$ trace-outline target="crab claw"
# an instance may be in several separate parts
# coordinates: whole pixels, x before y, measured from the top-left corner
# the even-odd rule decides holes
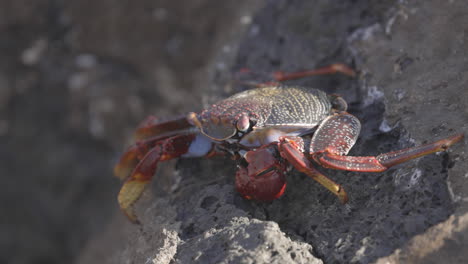
[[[285,169],[285,165],[276,158],[274,156],[275,150],[271,144],[268,147],[259,149],[254,151],[248,151],[244,158],[249,164],[245,167],[240,167],[236,174],[236,189],[244,198],[262,201],[271,201],[278,198],[283,195],[286,187],[286,182],[284,173]]]

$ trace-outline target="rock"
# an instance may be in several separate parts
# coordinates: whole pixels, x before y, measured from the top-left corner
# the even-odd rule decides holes
[[[397,250],[392,254],[386,257],[381,258],[376,261],[376,264],[395,263],[464,263],[468,257],[466,253],[463,249],[468,243],[467,235],[468,229],[468,214],[460,215],[452,215],[447,220],[436,225],[430,228],[423,233],[414,237],[403,247]]]
[[[468,95],[465,88],[468,80],[465,74],[468,68],[464,61],[467,55],[468,40],[464,26],[468,19],[464,11],[465,4],[458,2],[435,1],[418,1],[398,6],[385,24],[375,24],[362,30],[360,41],[352,41],[351,47],[358,59],[358,67],[368,75],[366,79],[367,85],[378,87],[385,95],[385,109],[384,120],[388,121],[389,126],[403,127],[417,145],[426,142],[431,138],[439,138],[460,132],[467,133],[467,110]],[[428,199],[437,200],[444,207],[453,209],[447,210],[450,214],[428,225],[422,223],[428,220],[418,219],[415,224],[422,227],[410,240],[397,247],[390,256],[380,258],[376,263],[464,263],[467,258],[464,248],[467,246],[466,233],[467,196],[468,186],[466,182],[466,158],[467,148],[465,143],[461,142],[445,154],[438,155],[438,161],[429,157],[421,159],[418,167],[425,168],[421,180],[427,179],[440,171],[444,180],[436,184],[449,194],[450,199],[441,200],[434,192],[427,193]],[[422,203],[416,210],[418,211],[426,207],[428,203]],[[438,162],[443,166],[426,170]],[[415,187],[419,192],[421,188],[419,179]],[[408,221],[402,220],[400,224],[406,225]]]
[[[246,66],[268,80],[270,72],[311,69],[337,62],[349,64],[360,72],[356,80],[340,75],[311,77],[286,83],[317,88],[342,95],[349,104],[349,111],[361,120],[364,129],[350,155],[372,155],[420,144],[461,132],[466,134],[468,121],[467,64],[466,4],[461,1],[426,0],[406,1],[227,1],[213,5],[208,1],[194,1],[183,5],[161,2],[122,5],[109,1],[80,0],[61,5],[55,1],[38,1],[35,7],[17,0],[8,15],[1,17],[0,30],[5,37],[0,66],[0,85],[7,88],[1,92],[0,135],[1,174],[6,175],[0,200],[10,214],[0,227],[2,232],[0,262],[13,263],[46,262],[51,263],[222,263],[462,263],[466,259],[467,187],[466,143],[460,142],[447,152],[411,161],[382,173],[356,173],[317,168],[344,187],[349,195],[350,202],[343,206],[332,194],[303,174],[292,172],[288,175],[288,186],[284,196],[270,203],[243,200],[236,192],[234,186],[235,162],[227,158],[179,160],[163,166],[136,206],[143,225],[131,225],[116,208],[117,181],[111,177],[111,167],[136,124],[150,113],[162,117],[198,110],[218,99],[252,87],[238,85],[232,76]]]
[[[295,84],[321,88],[328,92],[341,94],[350,104],[350,112],[362,119],[363,131],[351,155],[373,155],[410,146],[463,131],[463,115],[459,114],[463,104],[461,99],[453,99],[459,85],[438,90],[436,84],[447,83],[442,71],[445,60],[431,56],[434,46],[442,45],[431,32],[450,34],[439,26],[448,26],[448,9],[431,7],[442,3],[436,1],[403,5],[372,5],[368,2],[333,4],[326,1],[288,3],[284,1],[276,1],[268,4],[257,13],[245,38],[239,45],[235,69],[245,67],[263,72],[304,70],[335,62],[355,63],[361,74],[357,81],[340,76],[322,76],[289,82]],[[313,247],[314,255],[328,262],[373,262],[401,249],[411,248],[403,252],[413,252],[412,239],[462,209],[453,202],[464,200],[461,192],[455,192],[447,183],[447,177],[458,179],[465,174],[456,173],[463,157],[462,144],[457,144],[448,154],[432,155],[405,164],[383,173],[364,174],[320,169],[345,187],[350,196],[350,202],[345,205],[339,204],[334,196],[303,175],[293,172],[288,178],[289,185],[283,197],[271,203],[260,203],[240,200],[233,191],[233,170],[219,165],[218,161],[194,165],[195,161],[179,162],[179,174],[182,178],[173,205],[178,213],[180,243],[174,256],[174,262],[217,263],[225,261],[266,263],[273,261],[263,259],[264,255],[257,249],[268,245],[268,239],[251,241],[232,230],[232,219],[245,219],[241,229],[254,233],[260,232],[253,225],[262,227],[271,221],[278,223],[279,229],[300,244],[306,243]],[[213,75],[215,84],[226,82],[226,67],[218,67]],[[415,32],[428,39],[423,47],[413,45]],[[265,237],[276,237],[278,232],[261,229]],[[225,181],[226,185],[205,185],[214,175],[217,183]],[[388,258],[395,261],[408,255],[394,253]],[[461,47],[451,43],[454,53],[460,53],[464,42],[460,42]],[[225,93],[239,91],[247,87],[232,86]],[[438,66],[430,76],[427,71],[432,65]],[[310,248],[299,247],[305,257]],[[197,179],[196,183],[186,179],[188,175]],[[291,259],[283,258],[283,263],[294,263]],[[433,93],[423,92],[435,86]],[[427,24],[417,22],[428,18]],[[225,239],[228,232],[233,239]],[[456,81],[464,82],[461,75]],[[446,56],[448,51],[439,48]],[[224,56],[218,58],[225,64]]]
[[[276,223],[243,217],[239,218],[234,218],[227,224],[222,226],[218,229],[209,229],[202,234],[187,241],[178,247],[174,262],[177,263],[188,263],[192,262],[199,263],[324,263],[312,255],[312,247],[306,243],[293,241],[284,234]],[[153,260],[155,264],[160,262]]]

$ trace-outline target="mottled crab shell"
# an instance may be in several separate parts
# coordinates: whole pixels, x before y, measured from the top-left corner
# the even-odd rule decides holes
[[[332,107],[331,98],[324,92],[317,89],[302,87],[273,86],[248,90],[234,95],[213,105],[202,112],[199,116],[202,133],[215,140],[224,140],[234,136],[237,132],[236,124],[241,117],[246,116],[255,123],[255,128],[272,127],[309,128],[317,126],[320,122],[332,113]]]

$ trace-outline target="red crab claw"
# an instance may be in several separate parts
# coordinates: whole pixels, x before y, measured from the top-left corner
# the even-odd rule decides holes
[[[154,146],[141,158],[129,177],[125,181],[118,195],[118,201],[122,211],[123,211],[132,222],[138,223],[137,216],[133,213],[132,206],[139,198],[155,173],[159,162],[177,158],[186,153],[187,153],[192,142],[196,136],[195,134],[191,134],[187,135],[181,135],[168,138],[154,143]],[[123,160],[127,161],[128,156],[124,155]],[[129,157],[136,152],[130,151]],[[123,167],[130,165],[126,163]],[[121,166],[120,162],[117,167]],[[135,148],[143,148],[138,146]],[[135,159],[131,159],[132,163]],[[116,170],[120,173],[119,169]]]
[[[245,199],[253,199],[261,201],[270,201],[279,197],[284,193],[286,186],[286,182],[284,173],[286,168],[284,163],[277,159],[277,152],[274,145],[270,144],[256,150],[247,152],[243,159],[249,164],[245,167],[240,166],[236,174],[236,189]]]

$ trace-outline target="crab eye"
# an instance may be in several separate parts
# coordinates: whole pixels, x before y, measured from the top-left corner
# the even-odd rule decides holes
[[[246,115],[242,115],[237,122],[236,127],[240,132],[245,132],[249,129],[250,125],[250,121],[248,116]]]
[[[346,111],[348,106],[346,101],[340,96],[336,95],[332,94],[334,95],[330,95],[330,101],[332,104],[332,108],[338,111]]]

